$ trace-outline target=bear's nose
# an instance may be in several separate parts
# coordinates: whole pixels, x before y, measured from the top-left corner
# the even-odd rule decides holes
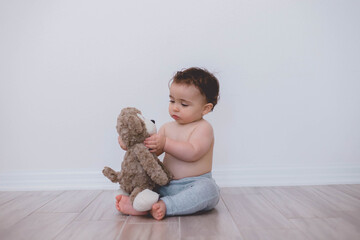
[[[155,125],[155,120],[151,120],[151,123],[152,121]]]

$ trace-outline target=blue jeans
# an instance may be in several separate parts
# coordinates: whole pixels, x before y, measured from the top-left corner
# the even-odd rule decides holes
[[[201,211],[205,211],[210,210],[214,208],[218,202],[220,197],[220,192],[219,188],[216,184],[210,172],[203,175],[198,176],[194,177],[189,177],[177,180],[173,180],[167,185],[159,187],[157,191],[160,195],[160,199],[165,203],[166,207],[166,216],[181,215],[186,215],[194,213]]]

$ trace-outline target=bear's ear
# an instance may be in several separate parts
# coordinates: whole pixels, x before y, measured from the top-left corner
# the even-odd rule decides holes
[[[132,131],[133,131],[138,134],[142,133],[143,131],[143,125],[144,125],[141,119],[135,115],[130,115],[127,120],[128,128]]]

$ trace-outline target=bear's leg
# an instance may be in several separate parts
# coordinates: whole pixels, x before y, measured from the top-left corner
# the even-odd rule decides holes
[[[152,209],[153,204],[157,202],[159,198],[159,194],[156,193],[148,189],[146,189],[138,193],[133,202],[133,208],[139,211],[148,211]]]
[[[144,188],[137,187],[136,186],[130,194],[130,199],[133,204],[133,202],[134,200],[138,194],[144,190]]]

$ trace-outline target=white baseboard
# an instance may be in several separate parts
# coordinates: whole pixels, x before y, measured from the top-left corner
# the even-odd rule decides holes
[[[220,169],[216,171],[213,171],[213,176],[219,186],[224,187],[256,186],[287,186],[310,185],[321,185],[344,184],[360,184],[360,165],[351,165],[341,166],[335,165],[337,166],[315,167],[285,167],[271,168],[267,167],[251,168]]]
[[[259,186],[283,186],[306,185],[343,184],[360,184],[360,165],[345,166],[309,167],[292,167],[266,168],[262,167],[246,168],[213,169],[213,176],[219,186],[222,187]],[[101,174],[101,170],[97,171],[75,171],[29,172],[31,171],[21,172],[0,172],[0,191],[25,191],[48,190],[74,190],[85,189],[89,190],[94,189],[117,189],[118,185],[111,182]]]

